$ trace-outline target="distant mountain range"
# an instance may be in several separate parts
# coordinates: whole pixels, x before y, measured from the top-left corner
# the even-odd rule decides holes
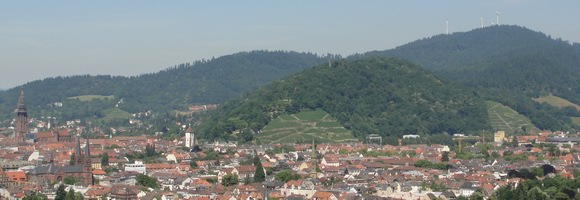
[[[415,41],[390,50],[369,52],[353,55],[343,59],[338,56],[318,56],[314,54],[280,51],[260,51],[244,52],[213,59],[181,64],[159,72],[134,77],[94,76],[85,75],[49,78],[32,82],[0,92],[0,121],[11,119],[20,87],[25,90],[31,116],[50,115],[57,116],[64,120],[100,116],[101,111],[118,105],[119,109],[130,112],[184,110],[191,104],[224,104],[223,108],[213,113],[213,119],[226,120],[251,116],[272,116],[286,112],[292,113],[302,109],[322,108],[334,116],[358,137],[371,133],[388,132],[395,134],[418,132],[422,133],[466,131],[489,127],[489,123],[481,117],[470,118],[472,114],[486,116],[481,112],[483,99],[501,103],[528,117],[539,129],[579,129],[570,121],[571,117],[580,117],[580,111],[538,103],[532,99],[548,95],[561,97],[573,103],[580,104],[580,45],[552,38],[544,34],[521,27],[503,25],[481,28],[466,32],[435,36]],[[247,113],[229,110],[228,105],[244,105],[243,100],[254,101],[258,94],[282,95],[274,87],[286,92],[278,108],[243,109],[268,111],[264,113]],[[428,115],[435,113],[448,118],[449,124],[423,116],[414,111],[391,110],[383,107],[397,101],[395,107],[407,104],[408,109],[429,110]],[[235,130],[235,126],[214,126],[211,131],[206,128],[208,138],[220,137]],[[113,100],[97,99],[80,103],[75,97],[84,95],[112,96]],[[269,119],[261,119],[248,124],[244,127],[256,131],[267,123]],[[379,96],[371,102],[359,102],[363,97],[341,98],[350,93],[361,96]],[[456,112],[476,121],[469,122],[446,115]],[[391,112],[401,112],[396,123],[385,117]],[[390,74],[380,70],[384,61],[395,70]],[[293,81],[297,77],[311,77],[319,81],[304,79],[299,82]],[[365,69],[385,76],[384,80],[368,73]],[[55,102],[64,102],[63,106],[57,109],[50,105]],[[324,73],[331,77],[318,77],[310,73]],[[449,113],[439,110],[433,104],[449,109]],[[369,121],[368,126],[358,126],[359,121]],[[413,63],[383,57],[395,57],[408,60]],[[458,102],[447,97],[455,97],[466,101]],[[334,87],[326,86],[316,89],[319,84],[329,84]],[[384,111],[380,118],[374,110]],[[421,124],[415,129],[408,128],[413,124]],[[441,91],[441,94],[432,94],[430,90]],[[333,76],[344,76],[350,79],[340,79]],[[337,106],[353,110],[338,110]],[[299,88],[309,88],[310,93]],[[287,107],[286,100],[293,102]],[[349,102],[345,106],[339,102]],[[332,66],[327,68],[329,60]],[[122,98],[123,104],[117,104]],[[409,83],[406,88],[402,83]],[[418,66],[429,71],[420,70]],[[420,76],[415,78],[408,74]]]
[[[4,91],[0,91],[0,119],[6,120],[12,118],[12,112],[16,105],[19,89],[23,88],[26,94],[26,101],[32,116],[49,115],[63,116],[64,120],[91,117],[99,112],[112,106],[122,98],[124,103],[118,106],[124,110],[132,113],[145,111],[186,110],[190,104],[219,104],[241,95],[273,80],[278,79],[311,67],[314,65],[329,61],[330,56],[322,57],[314,54],[283,51],[253,51],[238,53],[213,59],[181,64],[156,73],[146,74],[134,77],[110,76],[96,76],[84,75],[65,77],[58,77],[35,81]],[[114,96],[114,100],[106,101],[95,100],[90,102],[85,102],[82,106],[68,98],[83,95],[93,95]],[[64,106],[55,111],[54,107],[46,106],[54,102],[66,102]]]

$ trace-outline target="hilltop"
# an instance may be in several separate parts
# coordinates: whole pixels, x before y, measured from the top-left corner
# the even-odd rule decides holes
[[[554,39],[540,32],[533,31],[523,27],[503,25],[481,28],[466,32],[460,32],[447,35],[439,35],[415,41],[389,50],[372,52],[351,56],[351,60],[363,57],[398,57],[410,60],[433,72],[439,77],[470,87],[477,91],[488,100],[495,101],[507,106],[528,117],[541,129],[549,129],[554,130],[571,128],[570,117],[580,117],[580,112],[563,114],[558,108],[536,102],[532,100],[543,96],[556,95],[576,104],[580,104],[580,45],[567,42],[560,39]]]
[[[373,58],[353,61],[341,60],[329,64],[319,65],[281,80],[275,81],[249,94],[226,103],[203,122],[197,131],[207,138],[237,139],[233,133],[244,132],[258,133],[275,118],[281,115],[297,113],[303,111],[321,109],[335,117],[339,123],[349,130],[358,138],[363,138],[369,134],[378,134],[384,136],[411,134],[452,133],[479,130],[490,127],[484,102],[471,91],[439,79],[432,74],[412,63],[396,59]]]
[[[30,116],[49,115],[66,120],[81,119],[89,117],[100,116],[102,111],[113,107],[118,104],[118,108],[131,113],[148,111],[165,112],[169,110],[186,110],[189,105],[196,104],[219,104],[257,88],[262,85],[272,81],[300,71],[320,63],[327,62],[329,57],[321,57],[314,54],[282,51],[253,51],[251,52],[242,52],[213,59],[180,64],[159,72],[132,77],[101,75],[96,76],[84,75],[48,78],[30,82],[21,86],[4,91],[0,91],[0,121],[11,119],[17,101],[19,89],[23,88],[26,94],[26,99]],[[111,98],[101,98],[77,99],[78,96],[85,97],[103,96]],[[64,102],[63,106],[58,108],[51,106],[55,102]]]

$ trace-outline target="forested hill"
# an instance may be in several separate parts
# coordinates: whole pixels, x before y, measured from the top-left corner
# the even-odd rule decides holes
[[[571,45],[567,42],[558,39],[554,39],[540,32],[536,32],[522,27],[502,25],[476,29],[468,32],[464,32],[447,35],[439,35],[413,42],[390,50],[370,52],[353,57],[380,56],[392,56],[407,59],[418,64],[442,77],[474,87],[487,88],[503,88],[526,92],[536,96],[542,93],[552,93],[565,98],[575,103],[580,103],[580,55],[580,44]]]
[[[570,117],[577,117],[578,113],[564,113],[548,106],[533,102],[532,98],[551,94],[561,97],[580,105],[580,45],[567,42],[560,39],[553,39],[545,34],[517,26],[501,25],[475,29],[471,31],[435,36],[415,41],[390,50],[370,52],[352,56],[351,59],[357,59],[362,57],[391,56],[403,58],[419,64],[442,78],[456,82],[475,89],[487,98],[509,106],[530,118],[539,128],[556,130],[570,127]]]
[[[147,74],[134,77],[96,76],[82,75],[78,76],[49,78],[28,83],[23,86],[0,92],[0,111],[2,119],[12,118],[13,113],[18,97],[18,90],[22,87],[25,91],[28,108],[33,117],[37,117],[42,112],[47,114],[50,109],[48,103],[67,101],[68,97],[84,95],[115,95],[113,105],[122,98],[124,102],[118,106],[122,109],[129,112],[140,112],[148,110],[163,111],[174,109],[186,109],[187,104],[195,104],[222,103],[269,82],[303,70],[317,64],[327,62],[329,57],[323,58],[314,54],[280,51],[254,51],[238,53],[213,59],[177,65],[157,73]],[[91,116],[110,106],[111,102],[88,102],[81,107],[71,108],[67,107],[75,103],[69,103],[64,105],[60,113],[70,115],[66,117],[82,118]]]
[[[355,136],[362,138],[369,134],[379,134],[384,136],[409,134],[450,133],[478,130],[490,127],[484,102],[470,91],[438,79],[432,74],[409,62],[393,59],[383,59],[378,58],[352,61],[343,60],[334,62],[330,65],[324,64],[269,84],[245,96],[226,103],[203,122],[198,131],[210,140],[214,138],[234,139],[231,133],[248,130],[258,132],[272,119],[281,114],[320,108],[337,118],[342,125],[351,130]]]

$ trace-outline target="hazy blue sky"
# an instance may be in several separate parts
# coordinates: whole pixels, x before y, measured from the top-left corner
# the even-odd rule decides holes
[[[289,50],[320,53],[335,53],[346,55],[374,50],[389,49],[422,38],[445,32],[445,19],[449,19],[449,32],[466,31],[480,27],[480,18],[483,16],[486,26],[495,21],[495,11],[500,11],[500,24],[513,24],[522,26],[573,42],[580,42],[580,1],[537,1],[515,0],[500,1],[496,0],[474,1],[344,1],[340,0],[324,1],[275,1],[269,0],[257,1],[27,1],[0,0],[0,88],[6,89],[47,77],[86,74],[136,75],[162,70],[176,64],[252,50]]]

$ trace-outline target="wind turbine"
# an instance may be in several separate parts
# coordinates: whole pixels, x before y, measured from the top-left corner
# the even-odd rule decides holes
[[[446,21],[446,34],[449,34],[448,25],[448,20],[446,19],[445,23]]]
[[[496,11],[496,25],[499,25],[499,16],[500,12],[498,11]]]

